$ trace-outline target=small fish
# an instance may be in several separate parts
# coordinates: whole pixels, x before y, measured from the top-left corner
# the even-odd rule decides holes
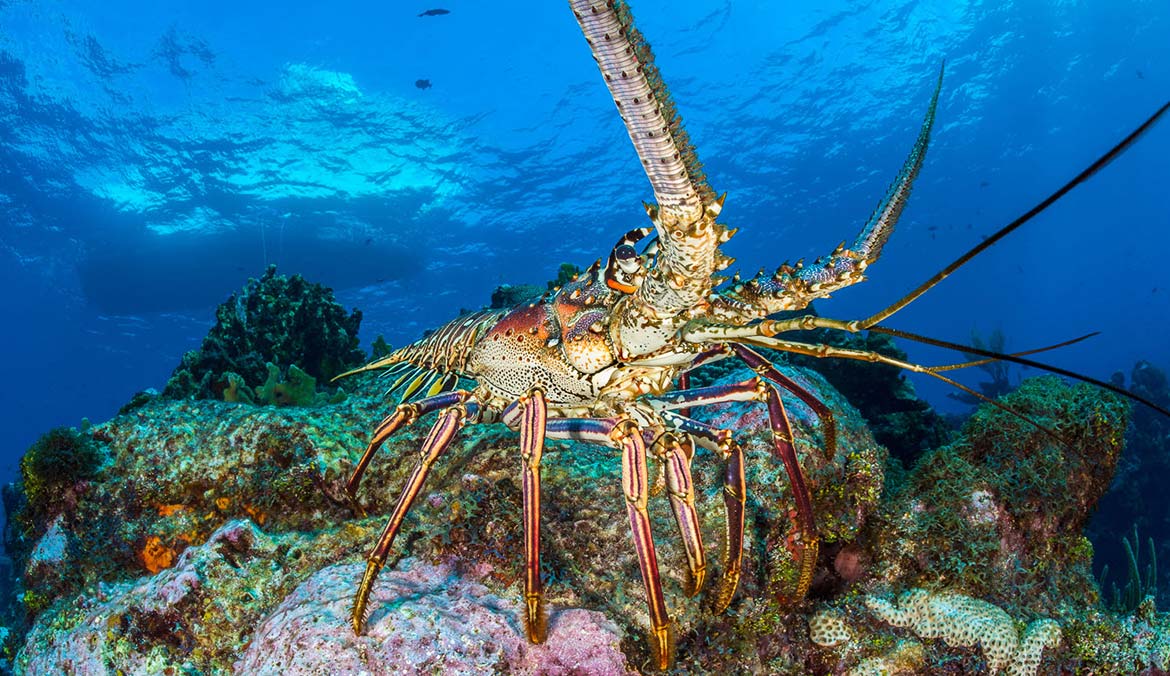
[[[1140,70],[1136,70],[1136,75],[1138,79],[1145,79],[1143,72]]]
[[[418,17],[435,16],[445,15],[450,13],[450,11],[446,9],[438,8],[433,9],[429,9],[419,14]]]
[[[985,188],[989,186],[991,182],[984,180],[980,182],[980,186],[981,188]]]
[[[423,90],[431,88],[432,84],[430,80],[426,79],[419,79],[414,82],[416,87]]]
[[[928,225],[928,230],[933,232],[934,231],[938,230],[938,226],[936,225],[930,225],[929,227]]]

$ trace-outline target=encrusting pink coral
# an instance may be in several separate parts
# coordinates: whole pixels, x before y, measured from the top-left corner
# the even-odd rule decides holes
[[[630,674],[620,647],[621,632],[599,612],[577,609],[553,610],[548,644],[534,645],[528,643],[518,622],[520,607],[511,599],[493,595],[472,576],[459,574],[451,564],[432,565],[408,558],[381,578],[373,593],[373,611],[365,635],[355,636],[350,625],[351,596],[363,566],[359,564],[334,565],[319,571],[299,586],[261,623],[243,657],[234,665],[237,673],[317,674],[322,673],[486,673],[499,672],[523,674]]]

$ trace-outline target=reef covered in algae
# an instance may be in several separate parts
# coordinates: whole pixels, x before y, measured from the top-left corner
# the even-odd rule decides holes
[[[162,396],[170,398],[222,399],[279,405],[303,405],[315,402],[318,381],[324,384],[337,375],[364,362],[365,355],[359,347],[358,333],[362,317],[358,309],[348,313],[334,299],[332,290],[296,275],[289,277],[276,274],[276,265],[270,265],[259,279],[250,279],[246,286],[217,307],[215,324],[204,339],[199,349],[186,353],[165,386]]]
[[[617,452],[577,443],[550,442],[544,456],[542,565],[551,617],[547,644],[530,645],[523,630],[520,462],[515,434],[500,425],[471,426],[436,465],[373,592],[367,632],[355,637],[348,616],[366,558],[412,467],[428,418],[390,439],[365,476],[356,511],[343,490],[371,429],[388,411],[377,378],[362,376],[347,384],[344,397],[306,397],[277,406],[258,406],[238,396],[142,397],[112,420],[78,430],[54,430],[28,451],[19,485],[5,489],[19,597],[0,632],[6,657],[17,672],[35,674],[591,673],[635,673],[649,669],[646,604],[625,513]],[[713,616],[706,597],[685,598],[685,557],[665,494],[651,500],[651,517],[676,644],[676,673],[1160,673],[1170,667],[1170,616],[1158,612],[1152,595],[1121,611],[1103,602],[1091,568],[1093,547],[1084,535],[1087,520],[1109,486],[1122,453],[1130,406],[1111,394],[1051,377],[1032,379],[1001,400],[1011,411],[984,404],[960,431],[923,452],[918,434],[897,450],[877,442],[866,419],[824,375],[803,366],[783,365],[781,371],[827,403],[837,416],[837,452],[826,453],[823,422],[794,397],[784,396],[813,500],[822,544],[810,595],[785,603],[798,571],[791,555],[793,502],[783,468],[772,456],[764,407],[737,403],[695,412],[706,423],[733,430],[746,451],[748,493],[744,575],[729,611]],[[712,591],[720,574],[724,523],[721,462],[700,449],[693,470]],[[751,371],[726,369],[705,374],[716,383],[743,380]],[[901,378],[880,380],[909,400]]]

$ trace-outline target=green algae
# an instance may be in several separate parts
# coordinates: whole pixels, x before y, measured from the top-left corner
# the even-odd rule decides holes
[[[48,512],[63,490],[82,480],[91,479],[98,475],[105,456],[100,444],[90,436],[71,428],[59,427],[44,434],[27,450],[20,462],[21,481],[20,486],[27,498],[27,509],[31,512],[25,519],[31,519]]]

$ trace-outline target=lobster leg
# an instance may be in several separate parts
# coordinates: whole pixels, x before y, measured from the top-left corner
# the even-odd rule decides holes
[[[543,643],[547,635],[547,620],[543,605],[542,581],[540,575],[540,505],[541,500],[540,463],[544,444],[547,419],[547,405],[543,392],[535,387],[529,394],[521,399],[523,410],[520,426],[520,446],[522,463],[523,517],[524,528],[526,629],[529,640],[534,643]]]
[[[727,609],[738,587],[738,583],[741,576],[745,518],[746,486],[742,448],[734,441],[731,433],[676,414],[670,411],[664,411],[660,414],[670,426],[699,440],[702,445],[718,452],[725,459],[723,495],[726,519],[722,566],[723,573],[718,584],[713,601],[713,611],[718,615]]]
[[[797,459],[790,425],[776,385],[763,377],[756,377],[743,382],[699,388],[669,394],[650,400],[660,408],[664,418],[681,430],[695,435],[704,425],[672,413],[668,410],[735,401],[761,401],[767,405],[773,440],[773,456],[781,461],[789,478],[797,508],[796,524],[798,536],[794,554],[799,566],[797,586],[793,599],[803,598],[810,586],[818,552],[818,541],[809,492]],[[742,452],[729,456],[725,476],[725,501],[728,511],[728,552],[735,553],[742,552],[742,514],[745,497]],[[716,598],[716,608],[722,610],[730,600],[735,588],[723,583]],[[725,570],[737,578],[732,583],[737,582],[739,569],[737,560],[730,560]],[[741,523],[734,532],[731,527],[733,516]],[[741,539],[733,543],[735,533]]]
[[[791,426],[776,386],[769,383],[767,387],[767,404],[773,440],[773,455],[782,462],[788,475],[797,509],[797,524],[799,539],[795,546],[794,554],[800,564],[796,592],[792,598],[782,599],[786,604],[801,599],[806,595],[811,584],[819,549],[819,541],[811,504],[811,497],[796,455]]]
[[[355,598],[352,613],[352,625],[356,634],[361,634],[365,621],[367,605],[375,579],[386,561],[387,555],[407,513],[418,494],[434,462],[449,445],[455,433],[462,425],[467,414],[464,406],[448,409],[441,414],[430,431],[419,453],[418,463],[408,480],[390,518],[368,558],[366,571]]]
[[[728,346],[738,357],[761,376],[791,392],[816,414],[822,425],[825,457],[831,460],[836,455],[837,439],[837,424],[835,415],[827,405],[790,378],[779,372],[774,365],[758,353],[744,345],[732,343]]]
[[[653,657],[659,669],[667,669],[673,657],[673,642],[647,510],[649,491],[646,445],[639,427],[632,420],[609,418],[564,418],[547,421],[547,434],[549,438],[570,439],[617,447],[622,450],[622,486],[626,501],[631,530],[646,593],[650,616],[649,640]]]
[[[746,483],[744,471],[744,459],[742,449],[738,444],[732,444],[725,466],[723,498],[726,512],[726,522],[725,543],[723,557],[723,573],[714,600],[714,611],[719,614],[727,610],[737,589],[742,570],[746,496]]]
[[[669,497],[684,546],[688,565],[688,580],[685,591],[687,596],[693,596],[701,590],[706,577],[706,562],[698,518],[695,508],[695,494],[691,471],[694,448],[689,439],[685,445],[678,436],[666,432],[661,440],[664,450],[664,460],[666,483]]]
[[[668,668],[673,656],[673,640],[662,591],[659,569],[655,552],[647,508],[648,496],[647,461],[646,450],[641,431],[632,420],[622,420],[614,429],[610,436],[622,449],[622,483],[632,535],[646,592],[650,615],[650,627],[649,638],[654,659],[660,671]]]
[[[386,440],[400,429],[428,413],[464,402],[469,398],[469,392],[459,390],[429,397],[410,404],[401,404],[376,427],[372,437],[346,485],[346,492],[355,511],[364,517],[364,511],[357,502],[356,495],[359,484],[373,456]]]

